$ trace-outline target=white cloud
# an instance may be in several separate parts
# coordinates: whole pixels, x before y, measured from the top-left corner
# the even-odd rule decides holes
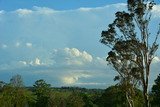
[[[41,65],[40,59],[36,58],[35,61],[36,66],[37,65]]]
[[[30,48],[32,47],[32,43],[28,43],[30,42],[26,43],[26,45],[29,49]]]
[[[90,75],[83,71],[75,71],[77,72],[73,71],[75,72],[70,72],[70,73],[66,75],[61,78],[62,82],[66,85],[72,85],[76,84],[79,80],[79,79],[84,78],[88,78],[92,75]]]
[[[62,78],[63,83],[68,84],[74,84],[77,80],[78,82],[78,78],[76,77],[71,77],[70,76]]]
[[[6,69],[4,70],[18,69],[25,67],[34,67],[38,66],[36,67],[41,66],[47,66],[47,63],[42,63],[40,59],[38,58],[36,58],[30,61],[21,60],[19,61],[12,61],[6,64],[0,64],[1,68],[0,67],[0,71]]]
[[[27,65],[27,62],[25,61],[18,61],[21,63],[25,65]]]
[[[96,68],[101,69],[106,69],[107,65],[106,59],[105,58],[95,57],[94,57],[90,54],[85,51],[81,50],[81,52],[79,49],[75,48],[66,48],[62,49],[54,49],[53,55],[53,59],[55,63],[54,64],[56,65],[68,67],[77,68],[90,68],[90,67],[94,69]]]
[[[32,60],[27,62],[28,65],[35,66],[46,66],[50,63],[45,63],[40,60],[40,59],[36,57],[36,58]]]
[[[82,11],[89,11],[93,9],[91,8],[86,8],[82,7],[77,10]]]
[[[52,61],[52,64],[47,63],[41,60],[41,58],[37,57],[31,60],[27,60],[13,61],[7,64],[0,64],[0,69],[1,73],[3,71],[8,72],[13,71],[16,73],[20,73],[27,75],[36,75],[41,77],[46,76],[48,77],[44,79],[50,79],[50,81],[53,81],[53,79],[57,79],[54,81],[59,82],[58,86],[84,86],[86,87],[88,82],[89,87],[90,86],[94,86],[101,87],[101,86],[105,87],[105,85],[103,84],[99,85],[107,78],[104,78],[106,74],[107,76],[106,67],[108,66],[103,64],[105,60],[102,58],[98,57],[94,57],[90,54],[82,50],[82,51],[76,48],[66,48],[62,49],[54,49],[54,56],[53,60],[57,61],[56,62]],[[92,81],[97,81],[97,78],[102,79],[99,83],[94,82]],[[78,61],[83,64],[72,63]],[[68,63],[68,62],[73,62],[69,64]]]
[[[15,11],[19,16],[23,16],[31,14],[33,11],[28,9],[19,9]]]
[[[92,55],[89,54],[85,51],[80,52],[82,51],[80,51],[76,48],[64,48],[62,51],[62,49],[54,51],[54,56],[53,60],[57,63],[61,63],[66,65],[67,66],[82,66],[87,64],[91,62],[92,62],[93,58]]]
[[[105,58],[95,57],[94,57],[90,54],[85,51],[80,51],[79,49],[75,48],[66,48],[62,49],[54,49],[54,55],[53,59],[55,62],[53,66],[57,67],[58,66],[60,68],[64,68],[64,72],[63,71],[63,70],[59,72],[63,72],[64,74],[60,79],[65,85],[81,85],[83,84],[78,84],[82,81],[80,80],[86,79],[86,82],[88,78],[89,79],[97,77],[101,78],[102,77],[107,75],[106,69],[107,71],[108,69],[107,64],[105,60]],[[104,86],[104,84],[101,84],[102,85]],[[100,87],[100,83],[99,85]]]
[[[50,8],[44,7],[42,7],[34,6],[33,8],[35,11],[36,12],[39,14],[46,14],[47,15],[52,14],[57,12],[59,12]]]
[[[69,59],[70,61],[67,62],[71,64],[74,64],[74,63],[72,63],[72,60],[73,62],[77,62],[75,60],[78,60],[79,59],[79,61],[78,62],[92,62],[92,59],[94,59],[92,58],[92,55],[88,54],[86,51],[80,52],[78,49],[74,48],[71,49],[70,48],[66,48],[64,50],[66,52],[66,54],[68,54],[69,55]],[[80,60],[82,60],[80,61]],[[83,64],[83,63],[82,64]]]

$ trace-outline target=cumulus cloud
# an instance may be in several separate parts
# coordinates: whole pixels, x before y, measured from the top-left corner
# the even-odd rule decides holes
[[[66,71],[66,72],[60,71],[64,73],[60,79],[65,85],[82,85],[83,82],[85,86],[86,85],[85,81],[82,80],[86,79],[86,81],[90,81],[90,83],[93,83],[93,80],[96,81],[98,80],[94,80],[94,78],[98,77],[104,79],[104,78],[107,74],[107,70],[109,69],[105,60],[105,58],[95,57],[92,56],[92,55],[85,51],[77,49],[78,48],[66,48],[62,49],[54,49],[53,56],[54,56],[53,58],[54,62],[53,66],[59,67],[60,68],[64,68],[64,71]],[[109,76],[107,77],[111,79],[112,76]],[[102,82],[103,80],[99,82],[103,83]],[[103,85],[104,87],[104,84],[100,84]]]
[[[59,49],[57,50],[56,48],[53,52],[53,57],[54,63],[59,65],[71,67],[86,67],[86,68],[94,65],[95,67],[100,69],[101,68],[105,68],[107,64],[105,60],[105,58],[95,57],[92,56],[92,55],[85,51],[82,51],[76,48],[65,48],[63,49]]]
[[[46,66],[50,63],[40,62],[42,61],[38,58],[36,58],[33,60],[28,62],[27,64],[33,66]]]
[[[83,84],[86,88],[87,84],[86,84],[88,81],[88,85],[95,87],[93,83],[96,83],[97,79],[96,81],[97,78],[101,78],[100,82],[101,84],[104,80],[105,76],[107,72],[106,71],[107,64],[105,64],[105,60],[102,58],[98,57],[94,57],[86,51],[77,49],[78,48],[65,48],[63,49],[54,49],[53,53],[50,58],[53,56],[52,60],[52,63],[44,63],[46,62],[37,57],[31,60],[27,60],[13,61],[9,63],[0,65],[1,66],[0,71],[3,72],[15,71],[15,73],[19,72],[20,74],[22,73],[26,75],[37,75],[41,77],[44,75],[48,76],[49,77],[44,79],[48,79],[56,79],[57,83],[59,80],[59,84],[56,86],[83,86]],[[101,86],[105,87],[107,85],[105,84],[97,85],[100,83],[97,83],[96,86]],[[108,77],[112,79],[109,75]],[[98,71],[98,75],[97,73]]]
[[[83,65],[89,62],[92,62],[92,58],[93,60],[92,56],[85,51],[81,52],[77,49],[75,48],[69,49],[71,48],[65,48],[64,51],[67,56],[66,58],[65,58],[68,65]]]
[[[62,64],[68,66],[73,66],[71,65],[79,66],[84,65],[88,63],[92,62],[93,58],[92,55],[91,55],[85,51],[80,52],[82,51],[80,51],[76,48],[63,48],[65,49],[54,50],[53,55],[54,56],[53,59],[55,62],[56,63]]]
[[[6,70],[19,69],[26,67],[29,67],[27,68],[32,67],[30,68],[37,66],[47,66],[47,63],[41,62],[42,61],[38,58],[36,58],[32,60],[28,60],[24,61],[26,60],[15,61],[11,61],[8,63],[4,64],[0,64],[1,68],[0,67],[0,71]]]
[[[73,85],[78,82],[80,78],[89,78],[91,75],[84,71],[75,71],[77,72],[73,71],[75,72],[70,72],[70,73],[64,76],[63,75],[61,79],[64,84],[69,85]]]

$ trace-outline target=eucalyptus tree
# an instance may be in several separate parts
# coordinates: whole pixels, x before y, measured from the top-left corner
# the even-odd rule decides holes
[[[119,75],[115,79],[119,79],[122,84],[126,87],[126,91],[129,99],[128,102],[133,106],[131,97],[130,92],[133,93],[135,92],[130,90],[133,89],[136,85],[138,82],[142,86],[145,105],[145,107],[149,107],[148,89],[148,85],[150,72],[150,66],[153,59],[158,48],[158,44],[157,42],[160,31],[159,26],[157,26],[158,30],[156,34],[154,35],[153,36],[151,32],[150,34],[150,27],[149,25],[151,21],[152,11],[154,5],[155,5],[154,1],[142,0],[128,0],[127,3],[127,7],[128,11],[119,11],[115,13],[116,18],[115,19],[112,23],[108,25],[108,29],[104,31],[102,31],[101,38],[101,42],[111,48],[111,50],[108,54],[107,61],[111,64],[112,64],[115,69],[118,73]],[[127,88],[126,86],[131,86]]]

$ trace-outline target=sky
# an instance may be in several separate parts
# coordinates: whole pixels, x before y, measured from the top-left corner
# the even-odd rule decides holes
[[[43,79],[54,87],[69,86],[75,86],[89,88],[105,88],[111,85],[113,85],[116,83],[112,80],[116,74],[112,67],[108,65],[105,59],[109,50],[110,49],[99,42],[102,30],[106,30],[108,24],[113,22],[114,17],[114,13],[120,10],[126,10],[126,5],[124,0],[55,0],[0,0],[0,69],[0,80],[8,82],[13,75],[20,74],[23,78],[25,85],[29,86],[33,85],[35,81],[39,79]],[[159,73],[158,67],[160,63],[160,49],[157,52],[151,68],[150,84],[153,84],[154,80]],[[151,30],[154,34],[158,28],[156,28],[157,23],[160,22],[160,5],[156,4],[158,5],[153,9],[153,17],[152,23],[150,26]]]

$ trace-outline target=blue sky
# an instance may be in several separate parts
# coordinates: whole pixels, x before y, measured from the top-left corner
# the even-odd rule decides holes
[[[31,9],[33,6],[46,7],[53,8],[57,10],[63,10],[76,9],[82,7],[94,7],[105,6],[106,4],[110,4],[122,2],[124,3],[126,1],[122,0],[0,0],[0,9],[9,10],[13,10],[21,8],[27,8]]]
[[[99,42],[101,34],[101,31],[106,29],[108,24],[112,22],[114,18],[114,13],[119,10],[125,10],[126,8],[123,0],[117,0],[113,1],[105,0],[0,0],[0,68],[0,80],[8,81],[13,75],[18,74],[22,75],[23,78],[26,85],[31,85],[38,79],[43,79],[54,86],[77,86],[91,88],[105,88],[110,85],[114,84],[113,79],[116,74],[113,70],[113,68],[107,65],[105,58],[109,49],[103,45]],[[160,52],[159,49],[152,65],[152,70],[155,71],[151,73],[151,79],[150,84],[153,84],[153,81],[160,72],[158,70],[158,66],[160,63]],[[160,7],[158,4],[153,11],[153,21],[151,25],[151,30],[154,34],[157,28],[156,29],[157,22],[160,22],[159,18],[160,14]]]

